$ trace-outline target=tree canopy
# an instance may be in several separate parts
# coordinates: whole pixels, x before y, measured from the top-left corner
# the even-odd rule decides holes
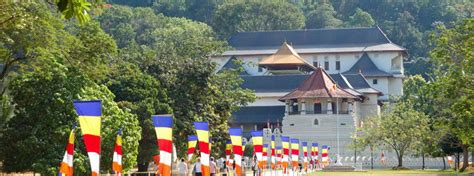
[[[218,33],[222,38],[226,38],[237,32],[254,31],[277,30],[299,29],[303,27],[305,22],[304,12],[295,5],[285,1],[229,1],[218,6],[213,17],[213,21],[211,23],[214,29],[218,29]]]

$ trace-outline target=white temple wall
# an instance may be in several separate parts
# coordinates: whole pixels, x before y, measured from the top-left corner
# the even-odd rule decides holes
[[[403,93],[403,79],[399,77],[395,77],[393,78],[389,78],[388,81],[388,94],[390,95],[397,96],[401,96]]]

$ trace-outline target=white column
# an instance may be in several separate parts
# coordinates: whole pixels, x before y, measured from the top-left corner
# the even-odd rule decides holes
[[[304,99],[302,99],[301,106],[302,106],[301,109],[301,114],[304,115],[306,114],[306,103]]]
[[[290,102],[291,101],[287,100],[285,102],[285,116],[288,116],[290,111]]]
[[[332,109],[332,104],[331,100],[328,99],[327,102],[327,114],[333,114]]]

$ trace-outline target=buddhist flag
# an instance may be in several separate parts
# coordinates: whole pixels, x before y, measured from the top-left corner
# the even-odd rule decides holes
[[[59,174],[57,175],[62,176],[72,176],[73,174],[73,159],[74,149],[75,131],[75,126],[74,126],[69,135],[68,140],[66,147],[65,156],[64,154],[63,160],[60,165]]]
[[[195,149],[197,142],[198,139],[197,136],[193,135],[189,135],[191,136],[188,136],[188,161],[192,161],[191,160],[195,151]]]
[[[256,154],[257,158],[259,168],[263,169],[263,135],[263,131],[253,131],[251,132],[252,138],[252,140],[254,148],[255,156]]]
[[[291,139],[291,157],[292,161],[293,169],[296,170],[298,166],[299,149],[299,140],[297,139]]]
[[[153,115],[152,118],[154,124],[155,130],[157,137],[157,143],[159,147],[160,153],[160,157],[159,168],[158,172],[162,176],[171,176],[171,168],[173,148],[172,132],[173,124],[173,119],[172,115]]]
[[[242,175],[242,160],[243,156],[242,149],[242,129],[240,128],[230,128],[229,131],[233,148],[235,164],[235,171],[238,176]]]
[[[226,155],[226,164],[228,167],[230,163],[229,162],[231,154],[232,146],[232,141],[228,140],[226,143],[225,153]]]
[[[328,148],[328,147],[327,145],[323,145],[322,148],[322,161],[323,165],[325,165],[329,164]]]
[[[302,142],[303,152],[304,160],[303,158],[304,165],[303,163],[304,167],[304,171],[307,172],[308,166],[308,143],[306,142]]]
[[[282,158],[282,146],[276,146],[276,155],[277,167],[280,166],[281,166],[282,162],[281,164]]]
[[[121,176],[122,174],[122,132],[119,128],[117,135],[116,142],[114,147],[113,160],[112,169],[116,174],[117,176]]]
[[[242,144],[242,151],[244,154],[246,143],[247,145],[246,141],[243,141]]]
[[[312,159],[317,161],[318,159],[318,154],[319,156],[318,149],[318,143],[312,143]]]
[[[275,148],[275,137],[273,134],[271,137],[271,167],[274,171],[276,168],[276,163]]]
[[[283,173],[286,174],[287,174],[287,170],[289,163],[289,139],[290,141],[289,137],[285,136],[282,136],[281,138],[282,142],[283,152],[282,161]]]
[[[208,122],[194,122],[195,127],[196,129],[196,133],[198,137],[198,143],[200,151],[200,155],[202,170],[202,175],[205,176],[210,176],[210,158],[209,131],[209,127]]]
[[[88,154],[90,162],[91,168],[92,176],[97,176],[100,172],[100,162],[101,140],[101,100],[96,100],[94,101],[74,101],[74,106],[76,111],[79,116],[79,120],[86,150]]]
[[[262,154],[263,161],[263,165],[265,169],[268,165],[267,163],[268,161],[268,151],[269,145],[267,144],[263,144],[263,149],[262,147],[263,155]]]

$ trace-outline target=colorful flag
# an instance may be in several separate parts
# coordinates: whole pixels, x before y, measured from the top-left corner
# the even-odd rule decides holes
[[[91,168],[91,176],[96,176],[100,174],[100,162],[101,140],[101,100],[95,100],[93,101],[74,101],[73,103],[76,111],[79,116],[79,120],[86,150],[88,154],[90,162]]]
[[[246,143],[247,145],[246,141],[243,141],[242,144],[242,151],[244,154]]]
[[[282,160],[282,146],[276,146],[276,154],[277,168],[280,166],[281,166],[282,162],[281,164]]]
[[[171,176],[171,165],[172,161],[173,143],[172,137],[173,119],[172,115],[153,115],[152,118],[154,124],[155,130],[157,137],[157,143],[159,147],[160,151],[160,158],[159,169],[158,174],[159,172],[161,176]]]
[[[262,147],[263,155],[262,154],[263,161],[263,165],[265,169],[268,165],[268,151],[269,145],[267,144],[263,144],[263,149]]]
[[[200,155],[202,170],[202,175],[205,176],[210,176],[210,150],[209,139],[210,141],[209,134],[209,126],[208,122],[194,122],[195,127],[197,136],[198,136],[198,142],[200,153],[201,151]]]
[[[240,128],[230,128],[229,131],[233,148],[235,164],[235,171],[238,176],[242,175],[242,160],[243,156],[242,149],[242,129]]]
[[[263,135],[263,131],[253,131],[251,132],[252,138],[252,140],[254,148],[255,155],[257,156],[258,165],[260,169],[263,169]]]
[[[303,163],[304,167],[304,171],[307,172],[308,166],[308,146],[307,148],[308,143],[306,142],[302,142],[303,152],[304,160],[303,158],[304,165]]]
[[[325,166],[329,164],[328,148],[328,147],[327,145],[323,145],[322,148],[322,162],[324,166],[325,164]]]
[[[318,143],[312,143],[312,159],[316,161],[318,161],[318,154],[319,156],[318,149]]]
[[[72,176],[73,174],[73,161],[74,147],[75,133],[75,129],[76,127],[74,126],[69,135],[67,144],[65,154],[62,161],[60,165],[59,174],[57,175],[62,176]]]
[[[290,138],[286,136],[282,136],[281,138],[282,142],[283,152],[282,161],[283,173],[286,174],[287,174],[287,170],[289,163],[289,149],[290,145],[289,144]]]
[[[299,149],[299,140],[297,139],[291,139],[291,158],[292,160],[293,170],[297,170],[298,165]]]
[[[275,148],[275,137],[273,134],[271,137],[271,167],[274,171],[276,168],[276,163]]]
[[[198,139],[197,136],[193,135],[189,135],[191,136],[188,136],[188,161],[192,161],[191,160],[195,151],[195,149],[197,142]]]
[[[121,176],[122,174],[122,133],[121,129],[119,129],[117,135],[116,142],[114,147],[113,160],[112,169],[116,174],[117,176]]]

